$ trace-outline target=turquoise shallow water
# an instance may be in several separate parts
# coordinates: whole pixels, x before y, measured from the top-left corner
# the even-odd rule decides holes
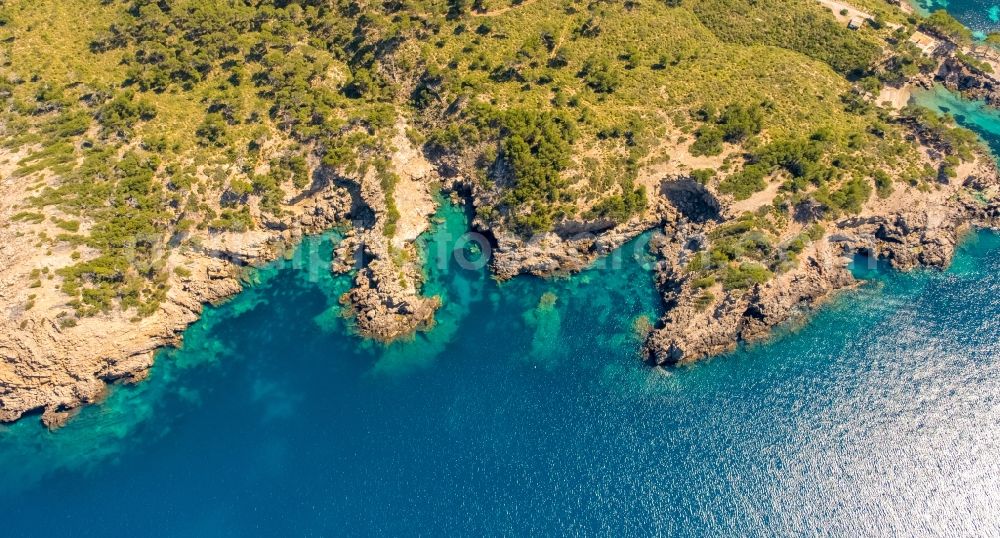
[[[936,86],[930,90],[917,90],[913,94],[911,103],[943,113],[949,114],[961,125],[976,132],[990,147],[994,153],[1000,155],[1000,113],[996,112],[982,102],[963,99],[940,85]]]
[[[1000,0],[907,0],[919,10],[925,14],[942,9],[946,10],[964,24],[981,36],[983,32],[988,32],[1000,30]]]
[[[772,343],[668,373],[650,369],[638,361],[635,319],[659,310],[642,245],[628,245],[616,260],[575,277],[553,282],[522,278],[498,287],[480,271],[432,268],[434,283],[447,302],[437,329],[413,342],[382,349],[349,337],[334,304],[346,284],[302,260],[327,258],[330,240],[309,240],[294,260],[260,270],[259,283],[220,308],[211,308],[187,334],[184,349],[162,352],[149,380],[135,387],[116,387],[105,404],[88,408],[64,429],[50,435],[31,420],[0,429],[2,525],[6,536],[58,534],[117,536],[138,532],[155,535],[282,534],[504,534],[589,532],[716,534],[1000,533],[1000,429],[1000,236],[983,232],[970,237],[950,271],[901,274],[859,269],[872,283],[824,308],[808,325]],[[463,212],[447,206],[442,230],[463,231]]]
[[[870,283],[832,302],[804,326],[785,330],[775,341],[672,372],[650,369],[639,362],[637,326],[660,313],[642,237],[586,273],[553,282],[523,277],[498,287],[482,270],[462,270],[451,251],[467,223],[462,209],[446,205],[425,249],[446,264],[430,263],[430,291],[445,299],[437,327],[413,341],[383,348],[352,337],[336,303],[349,282],[326,271],[334,234],[306,241],[291,259],[261,269],[246,292],[205,314],[186,334],[183,349],[162,351],[148,382],[114,388],[106,403],[90,407],[61,431],[49,433],[31,419],[0,428],[0,532],[4,536],[248,535],[501,534],[850,535],[1000,535],[1000,297],[1000,235],[984,232],[969,236],[950,270],[898,274],[861,264],[856,271]],[[940,90],[916,95],[917,102],[952,113],[1000,151],[1000,116]]]

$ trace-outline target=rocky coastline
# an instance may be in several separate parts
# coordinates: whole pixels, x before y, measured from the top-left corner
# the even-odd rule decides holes
[[[65,301],[58,290],[27,286],[24,268],[38,265],[34,250],[22,243],[30,236],[24,233],[25,223],[0,229],[0,256],[11,262],[0,269],[0,301],[10,309],[0,322],[0,422],[12,422],[29,413],[39,412],[42,423],[54,429],[66,422],[80,406],[100,401],[106,393],[109,382],[138,382],[145,378],[160,347],[181,345],[183,331],[200,317],[204,305],[221,302],[242,290],[246,267],[264,264],[281,256],[304,236],[321,233],[346,219],[351,207],[345,192],[328,182],[322,181],[304,198],[289,204],[287,217],[253,233],[219,233],[200,238],[199,247],[173,250],[169,263],[184,270],[173,272],[166,300],[152,316],[137,321],[124,311],[107,313],[67,324],[59,314]],[[3,184],[3,198],[16,197],[13,182]],[[29,291],[35,307],[17,307]],[[12,206],[8,203],[0,207],[0,216],[8,219]]]
[[[920,267],[943,269],[950,264],[962,236],[974,228],[1000,229],[1000,178],[994,158],[984,150],[973,165],[961,167],[954,179],[941,174],[934,194],[897,191],[887,200],[871,200],[859,215],[837,219],[825,236],[801,254],[802,261],[791,270],[766,283],[741,292],[726,292],[709,306],[698,304],[699,295],[683,268],[689,258],[691,242],[663,241],[654,246],[661,260],[656,279],[668,311],[648,336],[643,350],[648,363],[664,366],[688,364],[734,350],[739,344],[758,342],[771,336],[773,328],[805,315],[835,294],[860,284],[846,267],[856,253],[887,261],[894,270],[908,271]],[[971,64],[957,54],[972,56],[992,66],[1000,65],[996,59],[944,39],[937,53],[939,64],[933,75],[910,80],[907,85],[930,89],[936,82],[968,99],[979,100],[993,107],[1000,105],[1000,83],[994,74]],[[926,158],[939,170],[949,149],[919,124],[909,125],[924,150]],[[681,215],[665,227],[666,237],[705,237],[713,223],[695,223]],[[695,248],[705,248],[696,241]]]
[[[948,266],[961,235],[972,226],[1000,228],[1000,180],[984,154],[976,167],[963,169],[960,177],[943,182],[933,194],[903,188],[887,200],[872,200],[860,214],[835,221],[822,240],[809,245],[794,268],[746,291],[722,293],[708,308],[698,303],[698,293],[683,267],[692,254],[704,248],[711,229],[737,216],[732,203],[685,177],[665,177],[647,213],[617,227],[603,223],[567,223],[560,231],[525,239],[504,230],[484,230],[494,243],[491,271],[499,281],[523,274],[547,276],[578,271],[645,231],[662,226],[663,234],[651,247],[660,260],[656,278],[667,312],[649,333],[644,349],[648,362],[659,365],[685,364],[732,350],[741,343],[766,339],[774,327],[803,316],[836,292],[859,285],[845,266],[855,252],[886,259],[898,270]],[[422,295],[424,275],[414,239],[428,227],[433,204],[412,218],[421,223],[401,237],[385,233],[385,193],[372,173],[353,183],[328,170],[318,171],[320,188],[291,206],[295,209],[286,219],[255,235],[221,234],[204,239],[201,249],[178,253],[177,264],[194,269],[172,286],[168,301],[157,315],[138,324],[112,315],[73,327],[60,327],[57,321],[39,315],[0,333],[0,354],[6,357],[30,357],[32,361],[7,359],[0,370],[0,420],[8,422],[40,410],[42,422],[53,429],[64,423],[79,406],[100,401],[111,382],[135,382],[143,380],[159,347],[179,344],[183,330],[200,316],[202,305],[220,301],[242,290],[241,268],[275,259],[304,235],[339,226],[347,228],[330,268],[336,272],[354,272],[354,286],[341,299],[359,335],[387,342],[430,327],[441,299]],[[399,153],[411,155],[395,168],[428,193],[436,172],[413,147]]]
[[[743,293],[724,293],[709,309],[698,305],[695,289],[682,269],[686,258],[710,229],[733,216],[726,204],[707,192],[695,192],[709,212],[719,212],[720,220],[700,219],[680,196],[661,196],[647,214],[621,226],[574,231],[565,237],[552,233],[528,240],[490,230],[496,242],[490,269],[499,281],[523,274],[546,276],[578,271],[644,231],[662,226],[664,234],[652,247],[660,260],[656,278],[667,312],[648,336],[644,349],[649,362],[660,365],[686,364],[735,349],[738,344],[766,339],[774,327],[801,316],[837,292],[859,284],[845,267],[851,255],[860,252],[883,258],[902,271],[921,266],[946,267],[962,234],[972,226],[1000,228],[1000,184],[995,169],[983,165],[946,184],[932,197],[905,189],[889,201],[877,200],[861,214],[836,221],[822,241],[809,245],[797,267]],[[392,256],[392,240],[385,234],[377,182],[367,179],[354,192],[334,183],[302,203],[294,217],[250,243],[244,238],[212,238],[202,251],[185,253],[181,264],[195,269],[170,290],[169,301],[156,316],[139,324],[108,318],[70,328],[60,327],[55,320],[35,319],[0,336],[0,352],[7,357],[33,357],[33,362],[6,362],[0,378],[0,421],[13,421],[30,412],[41,411],[42,422],[52,429],[64,424],[79,406],[100,401],[110,382],[141,382],[151,366],[157,348],[179,344],[183,330],[197,319],[204,304],[220,301],[242,290],[241,267],[263,263],[277,257],[302,236],[352,222],[330,268],[336,272],[354,271],[354,286],[341,299],[359,335],[387,342],[432,326],[440,299],[421,294],[424,276],[413,240],[404,241],[405,264]],[[683,178],[664,179],[663,192],[691,183]],[[106,337],[109,326],[118,330],[113,342]],[[372,213],[359,210],[358,195],[365,205]]]
[[[658,284],[668,312],[649,336],[644,347],[647,360],[656,365],[682,365],[734,350],[739,344],[757,342],[770,337],[773,328],[803,316],[838,292],[860,284],[846,267],[856,253],[885,260],[895,269],[905,271],[920,267],[947,268],[962,237],[973,227],[1000,229],[1000,178],[994,165],[983,163],[962,177],[948,182],[932,198],[903,191],[887,200],[876,200],[861,215],[835,220],[829,234],[800,254],[800,262],[795,268],[749,290],[725,293],[710,305],[699,305],[696,286],[683,267],[692,254],[691,243],[668,239],[703,235],[710,230],[682,219],[667,226],[665,238],[654,247],[662,260],[657,272]]]
[[[52,286],[35,291],[33,269],[70,256],[70,250],[42,253],[30,243],[39,223],[13,221],[18,202],[29,196],[14,180],[0,183],[0,220],[13,223],[0,229],[0,256],[9,261],[0,270],[0,303],[7,309],[0,321],[0,422],[10,422],[35,412],[50,429],[60,427],[80,406],[100,401],[111,382],[140,382],[148,373],[158,348],[180,345],[183,331],[201,315],[203,305],[220,302],[243,289],[246,268],[275,260],[305,236],[338,227],[345,232],[328,269],[352,276],[353,287],[339,299],[358,336],[388,342],[431,328],[442,299],[425,295],[423,261],[415,240],[428,229],[436,204],[432,191],[443,188],[475,208],[492,206],[497,194],[470,178],[473,164],[429,155],[407,135],[407,123],[399,122],[387,170],[368,170],[356,177],[311,162],[313,185],[283,203],[284,215],[249,232],[193,233],[180,239],[198,246],[172,250],[168,261],[172,268],[166,300],[152,316],[138,320],[121,311],[68,322],[66,299]],[[907,186],[884,198],[871,198],[858,214],[825,222],[825,234],[798,253],[794,264],[765,282],[734,291],[715,284],[710,301],[687,267],[692,257],[710,248],[712,231],[746,213],[748,208],[685,175],[667,175],[648,196],[648,208],[625,222],[577,219],[560,222],[551,231],[527,237],[500,223],[474,218],[471,227],[489,241],[491,274],[500,281],[524,274],[545,277],[579,271],[645,231],[659,228],[664,233],[650,246],[657,257],[656,282],[666,308],[663,317],[651,328],[643,348],[647,362],[663,366],[687,364],[769,337],[775,327],[803,316],[838,292],[859,285],[846,266],[854,254],[861,253],[886,260],[897,270],[948,266],[962,235],[972,227],[1000,228],[1000,179],[992,157],[984,153],[950,178],[943,173],[930,192]],[[925,86],[935,82],[993,106],[1000,106],[1000,82],[992,75],[956,57],[954,45],[942,56],[936,73],[909,82]],[[940,170],[947,150],[917,125],[910,125],[928,163]]]
[[[495,278],[502,281],[524,274],[545,277],[578,272],[586,268],[599,258],[607,255],[625,243],[662,222],[662,217],[654,211],[619,226],[609,227],[599,231],[583,231],[562,235],[555,233],[540,234],[527,239],[508,232],[499,233],[492,254],[491,269]]]
[[[923,85],[927,87],[933,82],[940,83],[950,90],[960,93],[968,99],[982,101],[991,106],[995,107],[1000,106],[1000,84],[995,75],[958,58],[952,54],[943,59],[937,71],[931,80],[925,81]],[[996,60],[991,59],[989,65],[1000,65]]]

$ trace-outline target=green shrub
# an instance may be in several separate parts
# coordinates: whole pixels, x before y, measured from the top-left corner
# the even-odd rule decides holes
[[[689,147],[689,153],[694,156],[712,156],[721,154],[723,149],[724,132],[719,128],[713,125],[704,125],[695,130],[695,140]]]
[[[627,190],[624,194],[615,194],[607,197],[596,203],[586,216],[591,219],[598,218],[606,218],[618,223],[624,223],[633,216],[644,211],[647,205],[646,189],[643,185],[636,188]]]
[[[532,233],[550,229],[555,219],[560,213],[560,204],[570,200],[569,193],[565,190],[569,182],[560,174],[570,163],[571,145],[577,134],[574,125],[564,117],[556,113],[521,110],[512,110],[493,114],[490,122],[499,128],[502,138],[500,158],[512,169],[514,181],[513,188],[508,189],[503,196],[503,203],[514,210],[514,222],[524,232]]]
[[[930,33],[940,36],[962,43],[967,43],[971,42],[973,37],[972,31],[956,19],[947,11],[943,9],[939,9],[932,13],[920,23],[920,28]]]
[[[698,311],[703,311],[707,309],[715,300],[715,295],[708,291],[703,291],[697,298],[695,302],[695,306]]]
[[[591,57],[586,60],[580,73],[580,75],[589,87],[598,93],[611,93],[615,91],[621,83],[622,76],[619,69],[612,64],[610,60],[604,57]]]
[[[856,74],[868,71],[881,56],[881,47],[871,39],[860,33],[849,30],[835,21],[823,7],[809,0],[699,0],[690,2],[691,8],[701,21],[721,39],[725,41],[751,45],[757,44],[781,47],[796,51],[825,62],[842,74]]]
[[[156,109],[147,99],[135,99],[134,94],[127,92],[118,95],[99,109],[96,115],[96,119],[100,123],[103,136],[117,136],[128,139],[132,134],[134,126],[141,121],[148,121],[156,116]]]
[[[754,263],[742,263],[737,266],[728,267],[723,273],[723,285],[726,289],[733,290],[747,289],[755,285],[765,283],[774,276],[768,269],[761,265]]]

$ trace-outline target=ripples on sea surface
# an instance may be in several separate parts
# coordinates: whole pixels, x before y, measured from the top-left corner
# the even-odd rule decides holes
[[[660,307],[641,240],[622,248],[617,259],[580,275],[551,282],[522,277],[499,287],[482,272],[430,266],[430,291],[445,298],[435,329],[411,342],[381,348],[349,336],[337,302],[350,283],[326,272],[333,236],[305,241],[294,260],[262,268],[254,286],[219,308],[211,308],[185,335],[184,349],[162,352],[148,382],[114,389],[105,403],[87,409],[56,434],[44,431],[33,418],[0,429],[0,536],[440,534],[789,535],[1000,536],[1000,235],[984,232],[970,235],[949,271],[902,274],[858,268],[871,282],[824,307],[809,323],[770,342],[687,368],[662,372],[640,364],[638,326],[658,316]],[[1000,122],[994,113],[938,89],[914,97],[920,104],[948,112],[1000,148]],[[467,228],[463,212],[447,205],[427,249],[433,253]]]
[[[769,343],[674,372],[649,369],[638,360],[637,318],[657,316],[658,304],[645,256],[623,255],[620,269],[600,268],[553,283],[524,277],[497,287],[482,271],[433,270],[433,283],[446,302],[438,327],[411,343],[380,349],[349,337],[335,305],[347,282],[317,271],[275,266],[260,271],[259,284],[206,315],[187,334],[184,349],[162,353],[149,380],[135,387],[117,387],[105,404],[88,408],[63,430],[49,435],[33,419],[0,429],[4,535],[245,534],[497,534],[558,533],[671,534],[984,535],[1000,530],[1000,440],[998,436],[1000,380],[1000,236],[981,232],[965,243],[951,271],[904,274],[874,272],[871,283],[827,306],[808,324]],[[465,231],[462,211],[445,207],[443,229]],[[314,239],[301,248],[324,260],[331,243]],[[642,246],[628,245],[623,252],[644,252]]]
[[[981,38],[985,33],[1000,30],[1000,1],[996,0],[905,0],[914,6],[921,12],[925,14],[935,11],[944,9],[975,32]]]

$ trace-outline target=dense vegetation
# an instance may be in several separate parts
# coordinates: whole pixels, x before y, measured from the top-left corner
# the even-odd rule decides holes
[[[286,200],[313,187],[312,168],[316,162],[351,180],[375,173],[386,192],[386,234],[395,231],[394,177],[385,160],[398,124],[404,119],[429,155],[472,181],[482,196],[477,210],[484,221],[525,235],[555,229],[565,219],[605,219],[621,223],[646,212],[657,181],[643,172],[683,154],[720,159],[717,172],[697,174],[702,181],[739,200],[781,180],[784,209],[817,205],[822,216],[857,210],[874,188],[884,193],[888,175],[926,182],[927,170],[912,168],[913,148],[897,125],[881,117],[873,99],[880,87],[926,67],[904,39],[885,28],[850,32],[812,0],[671,0],[644,3],[571,0],[436,2],[425,0],[364,4],[342,0],[39,0],[1,4],[4,148],[18,161],[15,173],[33,195],[18,217],[25,222],[50,223],[56,232],[40,234],[39,248],[73,248],[73,263],[58,272],[79,316],[119,307],[144,316],[154,311],[170,286],[169,249],[193,245],[199,234],[245,231],[281,220]],[[761,278],[775,263],[733,251],[724,281],[738,287]],[[887,49],[891,61],[877,62]]]
[[[936,35],[959,42],[970,42],[972,39],[972,33],[969,29],[943,9],[940,9],[935,11],[928,17],[921,22],[920,27],[924,30]]]
[[[837,71],[846,75],[857,75],[868,71],[881,54],[881,45],[871,36],[859,36],[837,22],[816,2],[789,2],[785,0],[696,0],[689,3],[702,22],[720,38],[726,41],[751,45],[763,44],[794,50],[827,63]]]

